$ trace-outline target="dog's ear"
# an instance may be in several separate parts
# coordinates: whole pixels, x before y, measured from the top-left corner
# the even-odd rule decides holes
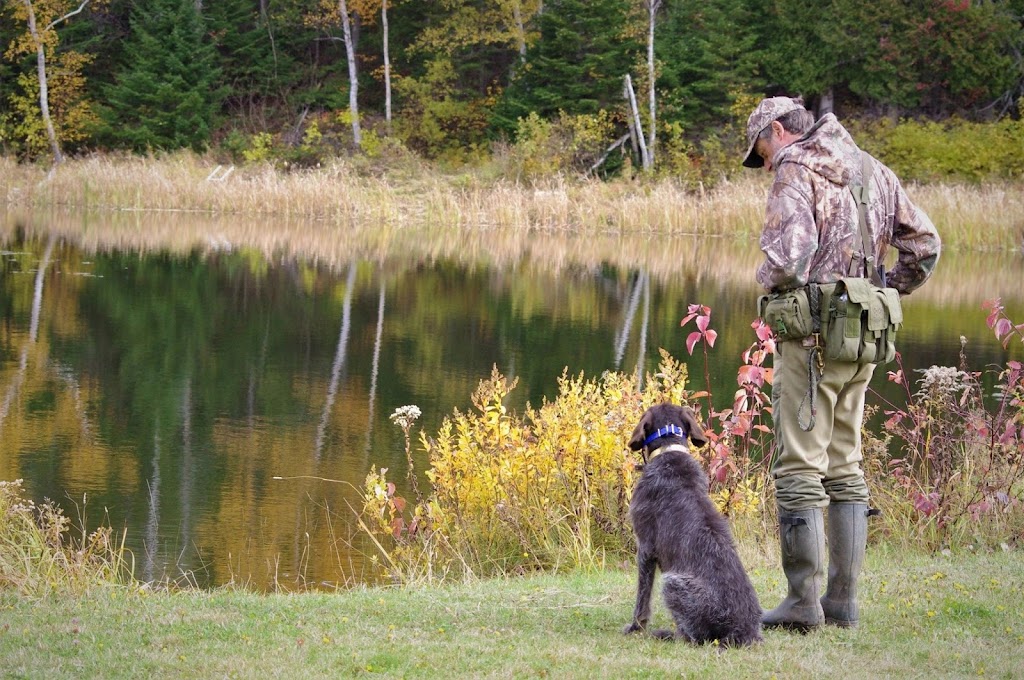
[[[702,428],[697,421],[694,412],[688,407],[681,407],[682,418],[686,426],[689,436],[689,440],[698,448],[703,447],[708,441]]]
[[[631,438],[628,444],[630,449],[635,451],[643,448],[645,440],[647,436],[651,419],[651,409],[647,409],[633,431]]]

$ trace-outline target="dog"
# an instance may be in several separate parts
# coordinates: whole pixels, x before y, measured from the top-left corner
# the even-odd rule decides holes
[[[646,630],[650,618],[652,590],[656,567],[662,570],[664,601],[676,624],[676,632],[665,630],[652,631],[653,636],[665,639],[681,638],[697,645],[715,641],[724,646],[750,645],[761,641],[761,608],[755,591],[738,555],[727,521],[719,512],[708,495],[709,482],[700,465],[689,452],[688,440],[698,447],[705,446],[707,440],[691,409],[668,403],[653,406],[645,412],[632,434],[628,447],[642,451],[645,463],[631,499],[629,513],[637,543],[638,578],[636,603],[632,621],[623,631],[628,634]]]

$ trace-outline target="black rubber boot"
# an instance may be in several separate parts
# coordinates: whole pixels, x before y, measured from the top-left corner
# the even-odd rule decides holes
[[[779,517],[782,564],[788,583],[788,594],[780,605],[762,615],[762,623],[765,628],[779,627],[805,631],[821,626],[826,620],[819,600],[824,573],[825,543],[823,512],[819,507],[795,512],[780,511]]]
[[[833,503],[828,510],[828,545],[829,559],[827,589],[821,601],[826,623],[844,627],[857,627],[859,617],[856,599],[856,583],[863,565],[866,546],[869,506],[865,503]]]

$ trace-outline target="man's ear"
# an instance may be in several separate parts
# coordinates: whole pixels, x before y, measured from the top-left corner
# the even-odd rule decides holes
[[[644,446],[644,442],[647,436],[650,419],[650,408],[643,415],[641,419],[634,429],[628,444],[630,449],[635,451],[640,449]]]
[[[703,429],[697,421],[694,412],[688,407],[682,407],[682,417],[687,428],[689,436],[689,440],[698,448],[703,447],[708,441]]]
[[[774,137],[781,139],[786,131],[784,127],[780,121],[774,120],[770,125]]]

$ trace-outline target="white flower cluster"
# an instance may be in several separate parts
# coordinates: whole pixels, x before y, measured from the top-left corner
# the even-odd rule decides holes
[[[408,429],[421,415],[421,411],[418,406],[412,405],[407,405],[398,408],[391,414],[390,419],[404,429]]]
[[[966,388],[968,383],[968,374],[954,367],[934,366],[922,370],[923,378],[919,381],[921,385],[921,391],[936,394],[950,394],[958,392]]]

